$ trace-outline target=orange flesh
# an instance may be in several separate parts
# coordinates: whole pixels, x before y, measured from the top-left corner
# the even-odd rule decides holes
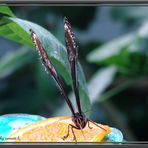
[[[54,117],[56,118],[51,118],[40,121],[32,124],[15,132],[10,135],[9,139],[6,140],[6,142],[99,142],[103,139],[106,134],[110,132],[110,128],[107,126],[99,124],[97,124],[98,126],[91,122],[89,122],[89,125],[91,128],[88,127],[88,122],[86,126],[86,127],[82,129],[83,130],[73,128],[74,133],[73,135],[71,125],[70,128],[68,137],[64,140],[63,139],[68,133],[68,127],[70,124],[74,125],[71,119],[71,117]],[[76,139],[74,139],[74,135],[75,133]]]

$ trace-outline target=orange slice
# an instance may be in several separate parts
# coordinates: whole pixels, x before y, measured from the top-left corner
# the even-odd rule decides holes
[[[51,118],[39,121],[18,130],[10,135],[5,141],[6,142],[75,142],[74,136],[72,132],[72,129],[70,128],[68,137],[64,139],[63,139],[68,133],[68,125],[70,124],[74,125],[71,119],[71,117],[54,117],[56,118]],[[95,123],[99,126],[96,126],[93,122],[89,122],[89,126],[88,127],[88,123],[84,129],[83,127],[83,130],[73,128],[73,129],[76,139],[77,142],[99,142],[103,139],[106,134],[110,132],[110,128],[108,126]]]

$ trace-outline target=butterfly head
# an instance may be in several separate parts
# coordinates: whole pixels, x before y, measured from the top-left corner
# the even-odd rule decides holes
[[[86,126],[88,120],[86,116],[85,117],[84,113],[81,114],[78,112],[74,114],[76,115],[72,117],[72,120],[77,128],[82,129]]]

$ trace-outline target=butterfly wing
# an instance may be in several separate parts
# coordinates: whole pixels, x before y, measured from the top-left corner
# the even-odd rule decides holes
[[[32,41],[34,44],[37,50],[43,65],[44,65],[45,69],[45,70],[48,74],[52,76],[52,77],[55,81],[58,87],[65,99],[70,109],[72,114],[73,114],[73,116],[75,115],[74,108],[70,100],[67,95],[63,85],[59,77],[58,76],[56,71],[49,58],[48,57],[47,52],[46,54],[45,50],[42,45],[35,32],[31,29],[30,30]]]
[[[65,16],[64,20],[64,24],[65,36],[66,47],[68,55],[68,57],[71,73],[72,79],[73,89],[75,94],[76,100],[77,105],[79,113],[82,114],[80,101],[78,88],[78,84],[77,69],[77,59],[78,55],[76,45],[74,33],[73,33],[71,25],[68,21],[68,20]]]

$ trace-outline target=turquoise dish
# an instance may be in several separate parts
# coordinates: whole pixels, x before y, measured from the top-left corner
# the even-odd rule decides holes
[[[15,131],[32,123],[45,119],[44,117],[38,115],[22,114],[8,114],[0,116],[0,142],[3,142],[11,133]]]
[[[122,133],[119,129],[111,127],[110,126],[111,132],[106,135],[103,141],[106,142],[123,142],[123,134]]]

